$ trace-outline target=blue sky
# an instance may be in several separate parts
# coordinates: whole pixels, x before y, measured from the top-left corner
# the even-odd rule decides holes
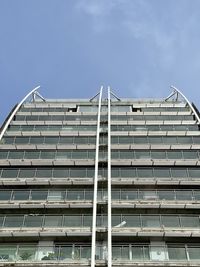
[[[0,86],[1,90],[0,107],[0,121],[2,122],[13,105],[21,100],[25,94],[37,85],[41,85],[41,94],[48,98],[63,98],[90,97],[96,93],[101,85],[110,85],[117,94],[122,97],[163,97],[169,94],[171,83],[181,90],[200,108],[200,0],[194,0],[69,0],[0,0]]]

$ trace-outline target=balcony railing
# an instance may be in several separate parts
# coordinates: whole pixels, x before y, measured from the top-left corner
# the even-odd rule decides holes
[[[21,261],[32,262],[55,261],[75,262],[80,261],[89,261],[91,256],[91,249],[90,245],[82,245],[72,244],[64,245],[42,246],[38,244],[33,245],[17,244],[16,245],[2,244],[0,247],[0,261],[11,262],[16,262]],[[141,262],[186,262],[195,261],[200,263],[200,245],[189,245],[185,244],[179,245],[142,245],[128,244],[126,245],[113,245],[112,250],[113,262],[130,262],[134,263]],[[96,246],[96,260],[107,260],[107,250],[106,246]]]
[[[156,214],[152,215],[136,214],[132,215],[124,214],[120,214],[116,215],[112,215],[112,222],[113,232],[117,230],[121,232],[123,228],[132,228],[136,230],[140,229],[151,229],[159,231],[162,230],[179,231],[185,229],[192,231],[199,231],[200,227],[200,216],[196,215],[182,215],[174,214],[168,215]],[[17,230],[30,228],[32,230],[32,228],[52,228],[56,229],[63,228],[90,228],[92,225],[92,215],[88,214],[21,214],[19,215],[0,215],[0,229],[4,230],[6,228],[19,228],[15,230]],[[97,215],[97,227],[107,227],[107,215],[101,214],[103,215]]]

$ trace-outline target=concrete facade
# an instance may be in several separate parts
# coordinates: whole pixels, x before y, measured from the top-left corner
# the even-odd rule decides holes
[[[36,90],[31,92],[11,113],[1,129],[0,158],[0,266],[129,266],[200,266],[200,135],[198,110],[176,89],[168,99],[119,99],[108,89],[108,98],[102,98],[102,89],[94,99],[59,100],[42,98]]]

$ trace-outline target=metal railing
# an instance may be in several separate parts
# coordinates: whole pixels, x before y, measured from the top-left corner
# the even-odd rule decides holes
[[[59,261],[70,262],[87,262],[91,260],[91,249],[90,245],[82,245],[74,244],[45,246],[38,244],[33,245],[31,244],[14,244],[10,245],[5,243],[0,245],[0,261],[7,262],[22,262],[20,261],[28,262]],[[120,245],[112,245],[112,258],[113,262],[133,262],[131,263],[143,262],[196,262],[200,263],[200,248],[199,244],[195,245],[185,244],[149,245],[127,244],[123,245],[119,244]],[[107,260],[107,247],[102,245],[97,245],[96,250],[96,254],[95,256],[96,260]]]

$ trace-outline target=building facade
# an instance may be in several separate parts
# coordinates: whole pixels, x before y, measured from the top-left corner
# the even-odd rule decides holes
[[[170,95],[163,99],[120,99],[108,88],[107,97],[102,97],[103,88],[91,99],[62,100],[42,98],[36,87],[18,104],[12,110],[1,129],[0,141],[0,266],[169,266],[200,266],[200,133],[199,128],[200,120],[198,111],[179,90],[173,87]]]

